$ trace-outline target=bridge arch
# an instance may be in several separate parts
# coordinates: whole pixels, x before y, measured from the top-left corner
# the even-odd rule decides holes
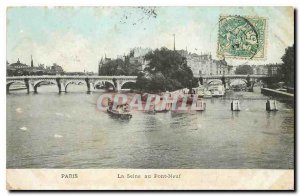
[[[25,82],[24,81],[20,81],[16,80],[17,81],[10,81],[6,83],[6,89],[7,93],[9,93],[9,89],[12,84],[21,84],[26,86]]]
[[[122,88],[124,84],[132,83],[136,83],[136,80],[125,80],[127,81],[123,81],[120,85],[119,89],[123,89]]]
[[[54,80],[37,80],[39,81],[35,81],[33,87],[35,93],[37,93],[37,89],[40,85],[42,82],[48,82],[52,84],[57,85],[57,82]],[[59,91],[60,93],[60,89],[58,89]]]
[[[210,83],[216,82],[220,84],[222,84],[222,80],[220,79],[211,79],[207,81],[207,84],[212,84]]]
[[[84,85],[87,83],[83,80],[70,80],[72,81],[68,81],[65,85],[65,92],[67,92],[67,89],[70,84],[80,85]]]
[[[230,79],[229,81],[229,85],[230,87],[232,83],[237,81],[241,81],[247,85],[247,83],[248,83],[246,79],[238,78],[234,78],[236,79]]]
[[[111,84],[114,89],[116,88],[112,80],[98,80],[94,82],[94,88],[96,88],[96,85],[104,83],[103,84],[106,82],[110,84]]]

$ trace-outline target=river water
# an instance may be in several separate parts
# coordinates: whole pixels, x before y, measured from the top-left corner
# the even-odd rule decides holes
[[[128,121],[113,119],[105,112],[97,110],[96,99],[105,92],[98,91],[91,94],[85,94],[86,88],[82,86],[71,85],[68,89],[70,93],[63,93],[59,95],[55,86],[47,86],[39,87],[38,94],[26,94],[26,90],[14,91],[7,95],[7,168],[144,168],[200,168],[223,169],[227,168],[238,169],[246,168],[289,169],[294,167],[294,108],[287,104],[278,102],[279,112],[265,112],[265,103],[267,98],[261,94],[258,88],[253,93],[247,92],[237,92],[230,96],[239,96],[241,101],[241,112],[234,112],[230,111],[230,100],[220,98],[206,99],[206,111],[186,113],[162,113],[151,115],[137,111],[133,113],[133,118]]]

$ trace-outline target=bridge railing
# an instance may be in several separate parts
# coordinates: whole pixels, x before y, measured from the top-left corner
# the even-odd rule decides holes
[[[7,77],[5,78],[9,80],[24,79],[58,79],[56,78],[63,79],[87,79],[85,78],[94,79],[135,79],[138,77],[136,76],[80,76],[70,76],[54,75],[52,76],[46,75],[42,76],[15,76]]]

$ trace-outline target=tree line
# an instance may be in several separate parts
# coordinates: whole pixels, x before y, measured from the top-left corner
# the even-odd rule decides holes
[[[191,69],[187,66],[187,62],[186,58],[181,55],[176,51],[170,50],[164,47],[162,47],[146,54],[144,58],[148,63],[145,69],[141,71],[141,64],[137,63],[133,64],[129,60],[125,58],[125,60],[120,59],[112,60],[108,62],[101,67],[99,71],[101,75],[134,75],[138,76],[136,84],[129,87],[137,90],[150,92],[173,91],[178,89],[195,87],[198,85],[198,81],[193,76]]]

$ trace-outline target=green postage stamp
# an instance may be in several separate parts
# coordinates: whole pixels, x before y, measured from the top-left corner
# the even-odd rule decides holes
[[[258,17],[231,16],[230,16],[220,16],[219,25],[218,41],[217,54],[220,57],[224,57],[244,59],[265,59],[266,37],[266,28],[267,22],[266,18]]]

